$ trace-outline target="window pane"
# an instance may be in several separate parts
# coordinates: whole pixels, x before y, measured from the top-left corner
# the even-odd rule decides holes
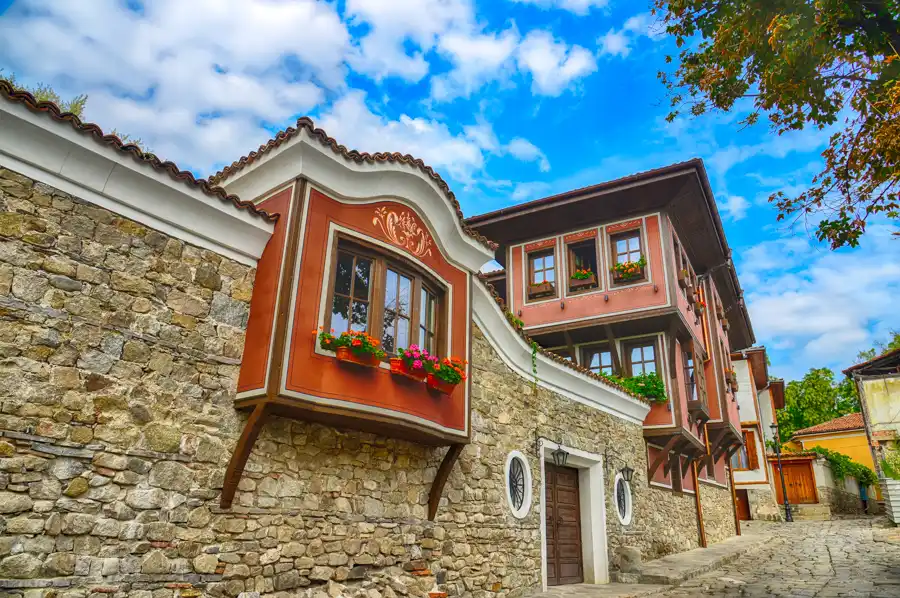
[[[397,310],[399,314],[409,315],[410,309],[411,279],[401,275],[399,281],[399,293]]]
[[[420,326],[424,328],[428,326],[429,317],[428,310],[430,306],[428,298],[428,293],[423,287],[420,294]]]
[[[396,342],[398,347],[409,347],[409,320],[401,317],[397,322],[397,331]]]
[[[655,373],[656,371],[655,363],[654,361],[644,362],[644,373],[648,374],[651,373]]]
[[[389,269],[386,271],[385,284],[385,295],[384,306],[385,310],[396,310],[397,296],[398,277],[397,273]]]
[[[544,260],[545,268],[552,268],[554,265],[554,254],[550,254],[546,256],[545,255]]]
[[[544,275],[542,271],[536,271],[534,275],[534,279],[533,282],[535,283],[539,283],[544,282]]]
[[[611,352],[604,351],[600,353],[600,361],[602,366],[608,366],[612,365]]]
[[[343,252],[339,252],[337,262],[334,289],[336,294],[350,295],[351,278],[353,267],[354,255]]]
[[[349,328],[349,299],[345,297],[335,296],[333,300],[331,323],[331,327],[337,334],[347,331]]]
[[[641,347],[634,347],[631,351],[631,361],[634,363],[642,361],[642,356]]]
[[[590,356],[590,362],[589,369],[594,370],[598,369],[600,365],[600,358],[599,354],[595,353]]]
[[[628,254],[628,261],[635,262],[639,261],[641,256],[640,252],[639,251],[635,251]]]
[[[355,273],[354,297],[366,300],[369,298],[370,275],[371,269],[371,261],[361,258],[357,258]]]
[[[628,244],[626,239],[619,239],[616,243],[616,253],[626,253],[628,250]]]
[[[367,330],[368,316],[368,303],[360,301],[354,301],[351,310],[351,330],[364,332]]]
[[[544,272],[544,276],[546,281],[550,282],[554,282],[555,278],[555,272],[553,269],[549,269]]]
[[[637,376],[643,373],[642,365],[639,363],[633,363],[632,366],[632,376]]]

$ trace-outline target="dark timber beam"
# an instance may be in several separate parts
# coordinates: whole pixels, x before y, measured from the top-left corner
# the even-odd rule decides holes
[[[428,506],[428,519],[432,522],[435,518],[444,487],[454,466],[460,455],[465,445],[463,444],[453,444],[448,449],[437,472],[430,491]]]
[[[563,332],[564,339],[569,352],[572,361],[577,364],[581,365],[581,357],[577,354],[577,350],[568,329],[564,329]]]
[[[224,509],[230,508],[245,466],[254,445],[270,410],[270,403],[262,402],[257,404],[248,419],[226,470],[220,502],[220,507]]]
[[[673,435],[661,452],[651,465],[648,474],[648,479],[652,479],[655,472],[666,460],[672,448],[679,439],[679,435]]]
[[[613,369],[616,375],[622,376],[624,374],[618,352],[614,335],[610,325],[606,323],[603,327],[608,343],[613,365]]]

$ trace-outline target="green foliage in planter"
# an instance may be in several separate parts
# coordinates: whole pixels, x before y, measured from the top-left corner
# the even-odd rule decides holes
[[[664,381],[656,373],[642,374],[637,376],[627,377],[622,377],[600,373],[600,375],[621,386],[633,393],[658,403],[664,403],[668,400]]]
[[[823,457],[828,461],[831,468],[833,477],[837,480],[843,480],[848,476],[855,478],[866,487],[877,484],[877,477],[874,471],[868,467],[854,462],[846,455],[839,452],[819,447],[814,447],[809,450]]]

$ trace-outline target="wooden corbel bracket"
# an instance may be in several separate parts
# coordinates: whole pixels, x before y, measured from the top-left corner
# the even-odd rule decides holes
[[[271,403],[264,401],[257,404],[250,414],[235,448],[226,471],[220,503],[220,507],[224,509],[230,508],[240,480],[247,461],[264,423],[271,411]]]

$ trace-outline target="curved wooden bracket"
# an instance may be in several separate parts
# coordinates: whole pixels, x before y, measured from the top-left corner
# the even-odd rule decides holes
[[[257,404],[251,413],[247,421],[233,453],[225,475],[220,503],[220,507],[224,509],[230,508],[245,466],[256,440],[269,413],[270,402],[262,402]]]
[[[432,522],[435,518],[444,487],[454,466],[460,455],[465,445],[463,444],[454,444],[449,447],[437,472],[430,491],[428,507],[428,519]]]

